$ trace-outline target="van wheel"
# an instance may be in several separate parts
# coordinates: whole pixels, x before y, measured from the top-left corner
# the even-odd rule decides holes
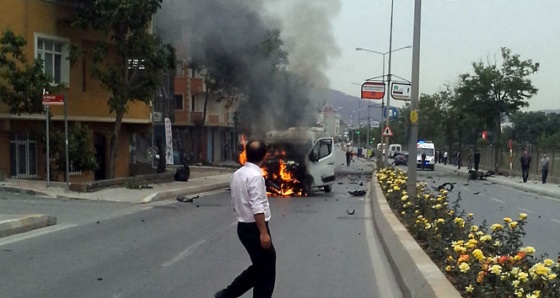
[[[329,185],[325,186],[324,185],[324,189],[325,193],[330,193],[332,191],[332,187]]]

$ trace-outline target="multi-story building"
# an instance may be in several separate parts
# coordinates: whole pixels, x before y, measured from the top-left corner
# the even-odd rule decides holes
[[[105,179],[109,172],[109,151],[111,134],[115,120],[115,115],[109,112],[107,101],[111,95],[91,74],[92,49],[101,37],[89,32],[83,32],[59,26],[58,21],[62,18],[69,17],[74,11],[76,1],[60,0],[28,0],[24,1],[0,0],[0,32],[10,29],[27,40],[25,54],[30,61],[40,56],[44,62],[44,68],[53,78],[53,83],[66,85],[60,92],[65,95],[68,114],[69,127],[78,122],[87,125],[93,132],[93,143],[96,150],[96,156],[99,168],[93,173],[72,172],[70,177],[70,181],[87,181],[95,179]],[[0,170],[12,178],[35,178],[40,179],[45,177],[45,168],[44,145],[36,132],[45,129],[45,114],[28,114],[16,115],[10,114],[7,106],[0,103]],[[138,162],[136,151],[136,134],[148,135],[151,127],[151,106],[144,103],[135,102],[130,104],[123,120],[123,124],[118,141],[118,149],[114,176],[122,177],[131,175],[131,164]],[[71,44],[80,45],[84,50],[84,57],[71,67],[68,59],[68,50]],[[53,127],[64,129],[62,106],[51,106]]]
[[[335,110],[331,105],[327,104],[323,106],[322,113],[322,117],[323,125],[325,129],[329,134],[333,138],[337,139],[341,137],[340,120],[340,113]]]

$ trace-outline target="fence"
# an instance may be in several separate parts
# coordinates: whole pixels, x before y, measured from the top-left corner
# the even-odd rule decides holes
[[[532,179],[540,180],[540,161],[543,154],[546,154],[550,161],[548,177],[548,180],[555,183],[560,183],[560,150],[545,150],[536,148],[528,153],[531,157],[531,163],[529,171]],[[494,149],[489,147],[480,149],[481,157],[480,168],[485,169],[494,169]],[[519,177],[521,174],[521,170],[520,159],[523,153],[523,149],[519,148],[513,149],[512,158],[512,174]],[[498,166],[499,171],[505,173],[509,173],[510,165],[510,155],[509,151],[503,151],[501,154],[500,162]],[[468,156],[468,152],[464,152],[462,156],[466,157]],[[468,162],[465,158],[464,165],[467,165]]]

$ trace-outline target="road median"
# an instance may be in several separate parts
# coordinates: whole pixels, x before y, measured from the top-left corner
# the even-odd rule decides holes
[[[12,218],[0,220],[0,237],[5,237],[20,233],[26,232],[37,229],[49,226],[55,225],[57,222],[57,218],[53,216],[37,214],[38,215],[19,216],[16,218]],[[0,216],[2,218],[7,216]]]

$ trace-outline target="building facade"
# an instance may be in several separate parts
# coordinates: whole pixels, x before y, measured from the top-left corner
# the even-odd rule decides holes
[[[39,57],[44,61],[44,69],[53,79],[54,84],[64,84],[65,88],[59,92],[65,96],[69,127],[78,122],[89,127],[93,132],[92,144],[95,148],[98,168],[95,172],[87,173],[77,171],[71,172],[70,181],[86,181],[106,179],[109,172],[109,151],[111,135],[116,116],[109,112],[107,101],[111,95],[109,91],[103,88],[99,82],[91,76],[92,53],[97,41],[103,38],[95,33],[78,31],[62,27],[58,24],[59,20],[73,15],[75,1],[37,0],[18,1],[8,0],[0,0],[0,32],[11,30],[16,34],[24,37],[27,42],[25,54],[30,62]],[[9,178],[44,179],[46,171],[45,145],[40,136],[45,130],[45,114],[28,114],[16,115],[10,114],[7,106],[0,103],[0,170]],[[124,117],[121,131],[118,141],[118,149],[115,170],[115,177],[125,177],[131,175],[131,166],[136,160],[134,152],[134,134],[139,133],[144,134],[149,133],[151,126],[151,106],[144,103],[135,102],[130,104]],[[51,106],[52,127],[64,130],[64,106]],[[72,66],[67,58],[69,54],[68,49],[73,44],[79,45],[84,51],[84,57]]]

